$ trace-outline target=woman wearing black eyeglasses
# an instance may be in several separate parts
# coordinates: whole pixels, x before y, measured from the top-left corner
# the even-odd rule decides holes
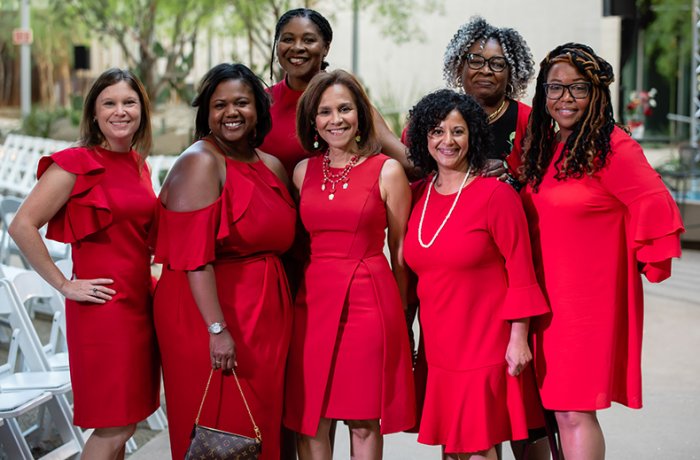
[[[605,455],[605,442],[596,411],[610,407],[613,401],[634,408],[641,408],[641,348],[643,321],[642,273],[652,282],[660,282],[671,275],[671,258],[681,256],[679,238],[683,225],[677,207],[661,179],[647,161],[641,147],[614,122],[609,86],[614,78],[612,66],[586,45],[568,43],[552,50],[541,63],[533,104],[530,134],[524,160],[524,178],[528,182],[522,197],[530,226],[536,272],[551,308],[551,317],[533,319],[535,365],[543,406],[554,412],[559,426],[564,457],[568,460],[602,460]]]
[[[530,80],[534,74],[534,62],[528,45],[518,32],[510,28],[496,28],[480,17],[473,17],[470,21],[461,26],[448,45],[445,52],[443,74],[448,86],[462,90],[476,99],[487,115],[487,120],[494,139],[494,148],[489,156],[490,160],[483,174],[489,176],[498,175],[501,180],[506,180],[518,189],[518,169],[521,164],[522,142],[526,131],[527,121],[531,110],[528,106],[516,100],[523,95]]]

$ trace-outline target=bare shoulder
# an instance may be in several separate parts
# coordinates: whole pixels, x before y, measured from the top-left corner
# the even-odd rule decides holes
[[[259,156],[266,166],[286,184],[289,182],[285,168],[281,161],[275,156],[265,152],[257,150]]]
[[[306,172],[308,165],[309,159],[303,159],[295,166],[293,174],[293,181],[294,185],[297,190],[301,190],[301,189]]]
[[[390,158],[383,163],[381,170],[380,175],[383,180],[396,181],[407,181],[406,175],[403,166],[396,159]]]
[[[168,174],[160,194],[161,201],[169,208],[180,211],[187,211],[198,209],[211,203],[218,197],[223,179],[225,180],[225,172],[222,177],[221,167],[222,162],[219,154],[210,149],[206,143],[199,141],[187,148],[178,158]]]

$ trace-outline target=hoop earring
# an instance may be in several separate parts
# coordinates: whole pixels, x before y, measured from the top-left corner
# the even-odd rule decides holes
[[[506,96],[510,96],[509,97],[513,95],[515,90],[513,85],[510,83],[509,82],[506,86]]]

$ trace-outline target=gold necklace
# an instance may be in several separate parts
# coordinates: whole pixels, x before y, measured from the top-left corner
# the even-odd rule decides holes
[[[470,175],[471,169],[471,165],[470,165],[457,193],[457,194],[446,216],[434,235],[431,240],[427,243],[424,242],[422,236],[422,229],[425,215],[432,188],[433,188],[438,174],[436,173],[429,186],[419,222],[418,233],[418,241],[421,247],[426,249],[431,247],[451,216],[455,208],[464,187]]]
[[[487,123],[489,124],[493,122],[502,112],[503,111],[506,104],[507,99],[504,98],[504,99],[498,108],[491,114],[487,116]]]

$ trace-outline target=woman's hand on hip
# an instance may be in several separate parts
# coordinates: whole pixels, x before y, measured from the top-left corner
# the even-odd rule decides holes
[[[235,348],[235,343],[228,329],[224,329],[220,334],[210,334],[210,356],[212,367],[216,369],[230,370],[237,366]]]
[[[83,302],[90,302],[98,304],[103,304],[112,299],[112,296],[116,294],[116,291],[106,286],[113,283],[113,279],[103,278],[96,279],[82,279],[66,280],[59,290],[66,299]]]

